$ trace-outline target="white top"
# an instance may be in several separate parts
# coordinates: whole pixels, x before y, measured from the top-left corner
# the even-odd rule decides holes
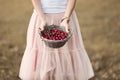
[[[42,9],[44,13],[57,13],[64,12],[66,10],[67,2],[69,0],[41,0]]]

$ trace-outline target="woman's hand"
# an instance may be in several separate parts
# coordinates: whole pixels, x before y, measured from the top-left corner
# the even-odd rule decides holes
[[[41,32],[47,24],[47,22],[45,18],[44,18],[40,20],[40,27],[39,28]]]
[[[66,18],[62,18],[60,25],[60,26],[64,27],[67,33],[69,32],[69,18],[65,17]]]

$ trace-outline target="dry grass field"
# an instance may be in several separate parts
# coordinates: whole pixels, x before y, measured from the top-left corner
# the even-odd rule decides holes
[[[120,0],[77,0],[76,11],[79,19],[81,32],[82,34],[85,46],[86,49],[90,58],[95,72],[95,76],[90,80],[120,80],[120,31]],[[31,0],[4,0],[0,0],[0,80],[19,80],[18,77],[19,68],[22,57],[26,44],[26,33],[29,22],[29,20],[33,11],[33,7],[31,1]]]

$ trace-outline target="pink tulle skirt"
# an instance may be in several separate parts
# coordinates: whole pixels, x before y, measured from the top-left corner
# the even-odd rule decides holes
[[[72,16],[71,14],[69,26],[73,31],[73,35],[63,47],[59,48],[56,49],[47,47],[41,39],[39,35],[38,29],[40,25],[40,21],[38,16],[35,10],[34,10],[33,14],[32,14],[28,28],[27,35],[27,43],[26,47],[22,60],[20,68],[19,77],[23,80],[87,80],[92,77],[94,76],[93,68],[92,67],[90,60],[84,47],[84,46],[80,30],[80,28],[77,17],[75,11],[73,11]],[[62,13],[45,13],[45,15],[47,19],[48,24],[51,24],[60,25],[60,21],[64,14],[64,12]]]

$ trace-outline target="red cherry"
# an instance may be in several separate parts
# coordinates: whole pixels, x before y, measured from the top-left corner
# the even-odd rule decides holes
[[[43,37],[51,40],[62,40],[66,38],[67,38],[68,34],[65,32],[58,29],[54,29],[56,28],[53,29],[49,31],[44,31],[44,29],[41,33]]]

